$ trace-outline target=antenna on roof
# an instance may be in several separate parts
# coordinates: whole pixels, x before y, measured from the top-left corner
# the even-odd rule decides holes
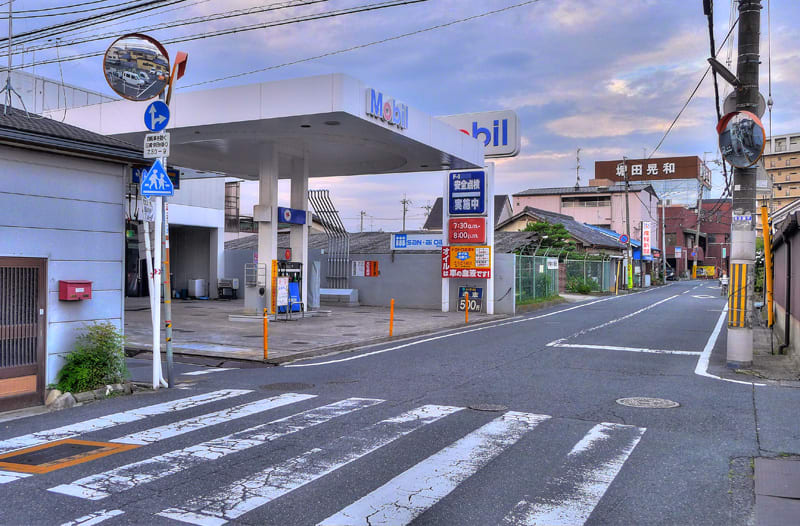
[[[580,186],[580,170],[583,169],[580,163],[580,153],[581,149],[582,148],[578,147],[576,153],[576,162],[577,160],[576,169],[576,180],[575,189],[577,190]]]
[[[11,83],[12,61],[12,6],[13,2],[9,0],[8,5],[8,48],[7,52],[8,56],[7,75],[6,85],[0,90],[0,93],[5,93],[5,102],[3,114],[7,115],[12,103],[12,93],[17,96],[27,116],[28,113],[21,95],[13,88]]]

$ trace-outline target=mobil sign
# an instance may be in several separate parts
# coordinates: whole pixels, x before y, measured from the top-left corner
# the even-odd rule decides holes
[[[515,157],[520,152],[520,139],[518,117],[514,111],[507,110],[483,112],[436,117],[441,121],[458,129],[465,134],[482,141],[485,147],[485,158]]]

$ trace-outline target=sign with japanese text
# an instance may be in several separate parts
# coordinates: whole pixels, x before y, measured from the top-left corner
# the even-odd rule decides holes
[[[150,133],[146,134],[144,139],[143,158],[153,158],[168,157],[170,153],[170,136],[169,132],[158,132],[156,133]]]
[[[352,267],[352,277],[379,277],[379,266],[378,261],[352,261],[351,265]]]
[[[447,246],[442,248],[442,278],[468,278],[489,279],[491,276],[491,247],[485,246]]]
[[[695,179],[701,181],[710,188],[711,180],[711,171],[698,156],[683,156],[677,157],[654,158],[601,161],[595,161],[595,179],[606,179],[618,182],[624,181],[626,173],[630,182],[640,182],[670,179]]]
[[[463,312],[466,308],[466,295],[469,294],[469,310],[472,312],[480,312],[482,308],[483,288],[479,287],[459,287],[458,303],[457,310],[459,312]]]
[[[642,222],[642,256],[651,256],[651,222]]]
[[[558,270],[559,266],[559,262],[558,258],[552,258],[548,257],[547,260],[547,269],[550,270]]]
[[[288,306],[289,296],[289,276],[281,276],[276,278],[276,303],[278,307],[284,306]]]
[[[270,311],[272,314],[276,314],[277,304],[277,289],[278,267],[278,260],[272,260],[271,271],[271,307]]]
[[[390,245],[390,250],[440,250],[442,246],[442,234],[403,234],[391,234]]]
[[[675,258],[681,258],[682,256],[682,247],[677,246],[674,248],[674,252]]]
[[[486,218],[451,218],[449,221],[449,240],[450,244],[468,243],[470,244],[481,243],[485,243],[486,239]]]
[[[453,216],[458,215],[485,215],[486,211],[486,175],[484,171],[469,171],[465,172],[453,172],[449,173],[448,197],[449,209],[449,215]]]

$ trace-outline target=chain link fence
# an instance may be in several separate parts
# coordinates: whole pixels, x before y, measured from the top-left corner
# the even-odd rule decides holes
[[[567,287],[569,288],[571,284],[585,284],[589,286],[592,292],[612,291],[615,289],[618,260],[613,259],[601,260],[577,259],[568,259],[563,262],[566,268]]]
[[[559,273],[558,268],[552,269],[547,269],[547,259],[557,259],[541,256],[515,255],[515,277],[516,283],[515,290],[517,306],[552,297],[558,294],[559,286]]]

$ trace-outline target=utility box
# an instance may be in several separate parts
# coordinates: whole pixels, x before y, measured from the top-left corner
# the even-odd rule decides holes
[[[92,298],[92,281],[76,280],[59,280],[59,300],[64,301],[76,301]]]

